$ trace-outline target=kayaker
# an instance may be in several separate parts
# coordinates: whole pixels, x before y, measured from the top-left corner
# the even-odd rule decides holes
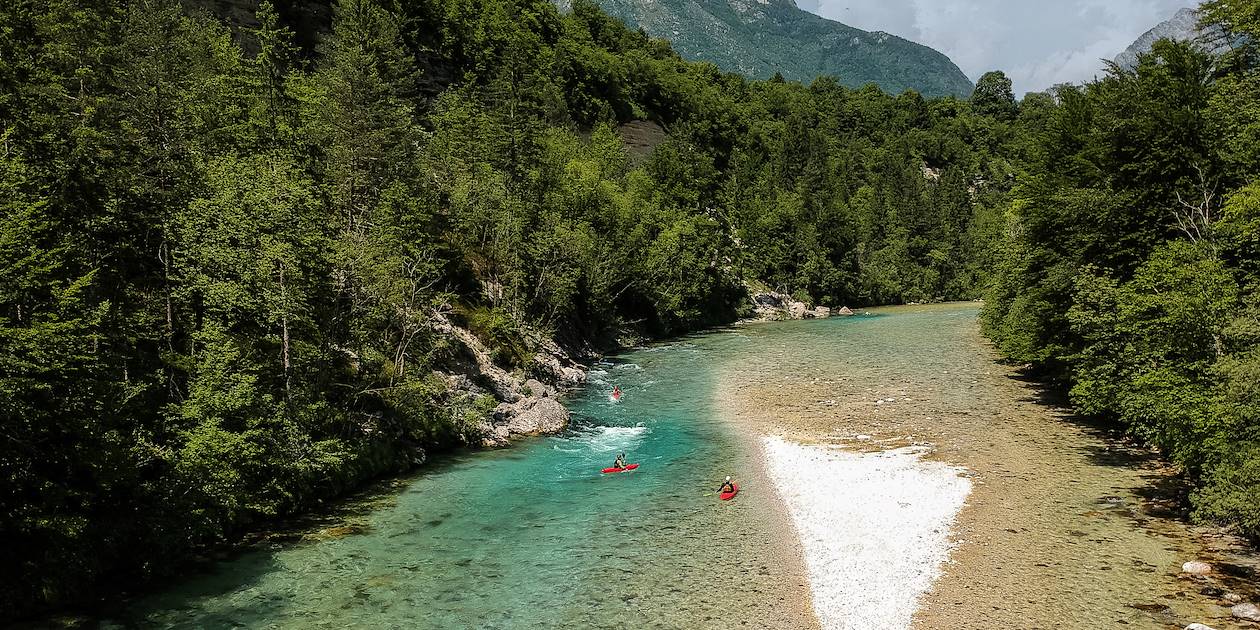
[[[721,493],[727,493],[735,491],[735,487],[730,476],[727,476],[724,482],[717,492]]]
[[[626,467],[625,457],[625,453],[620,453],[617,457],[613,465],[613,468],[621,469]]]
[[[615,385],[614,389],[612,394],[614,398],[619,398],[622,394],[621,389],[620,391],[619,386]]]

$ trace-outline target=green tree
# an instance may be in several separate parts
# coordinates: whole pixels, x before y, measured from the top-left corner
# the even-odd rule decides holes
[[[972,106],[979,114],[1001,119],[1008,119],[1014,117],[1017,112],[1017,108],[1011,81],[1001,70],[986,72],[977,82],[971,97]]]

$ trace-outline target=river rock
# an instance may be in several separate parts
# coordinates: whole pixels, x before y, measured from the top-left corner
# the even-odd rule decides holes
[[[1240,619],[1256,622],[1260,622],[1260,607],[1252,603],[1243,603],[1235,605],[1231,609],[1231,613],[1233,617]]]
[[[1203,624],[1197,623],[1193,623],[1189,625],[1183,630],[1216,630],[1209,626]]]
[[[555,433],[563,429],[569,421],[569,412],[564,406],[553,398],[534,396],[515,403],[501,403],[493,410],[491,427],[484,440],[488,446],[503,446],[511,437]]]
[[[1242,597],[1236,593],[1226,593],[1223,598],[1224,599],[1232,603],[1239,603],[1242,601]]]
[[[830,318],[831,314],[831,310],[829,307],[821,306],[817,306],[813,311],[813,317],[819,319],[825,319]]]
[[[846,306],[839,308],[835,315],[848,317],[849,316],[853,316],[854,312]]]
[[[788,306],[788,312],[792,319],[803,319],[806,317],[806,313],[813,313],[803,302],[792,301]]]
[[[1211,573],[1213,569],[1211,565],[1205,562],[1197,561],[1192,561],[1182,564],[1182,572],[1191,575],[1207,575]]]
[[[518,412],[511,422],[512,433],[527,435],[559,432],[569,423],[569,412],[562,404],[551,398],[530,398],[517,404]]]

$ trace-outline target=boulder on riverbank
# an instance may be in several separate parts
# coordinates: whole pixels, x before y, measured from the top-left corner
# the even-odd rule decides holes
[[[585,369],[581,365],[572,355],[553,340],[544,338],[536,341],[537,348],[530,369],[542,379],[564,388],[578,387],[585,384],[587,378]]]
[[[539,435],[559,432],[567,426],[569,419],[569,411],[559,402],[552,398],[536,396],[524,399],[516,403],[500,403],[492,413],[489,429],[484,435],[483,445],[490,447],[504,446],[513,438],[523,436]]]

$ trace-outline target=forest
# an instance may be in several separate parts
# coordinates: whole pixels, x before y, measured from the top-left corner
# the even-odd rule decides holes
[[[412,467],[421,453],[475,442],[469,418],[488,413],[487,401],[456,400],[433,370],[452,349],[431,324],[438,315],[460,321],[492,348],[503,367],[530,374],[532,347],[540,335],[574,345],[631,334],[659,338],[732,321],[749,310],[749,286],[770,286],[815,304],[857,305],[986,298],[983,326],[1004,355],[1069,391],[1082,412],[1118,422],[1186,468],[1196,517],[1260,533],[1260,303],[1255,288],[1260,240],[1260,77],[1250,43],[1218,61],[1185,44],[1162,43],[1133,73],[1115,68],[1099,82],[1015,98],[1000,71],[983,76],[970,100],[845,88],[835,79],[753,81],[681,59],[666,42],[627,28],[584,0],[563,13],[547,0],[337,0],[330,31],[307,46],[265,1],[249,29],[174,1],[13,0],[0,9],[0,372],[0,522],[8,542],[0,551],[0,614],[9,617],[93,601],[119,583],[142,582],[175,572],[187,556],[278,517],[302,512],[375,476]],[[1260,12],[1255,2],[1209,2],[1207,18],[1256,42]],[[631,121],[651,121],[667,133],[651,153],[630,151],[620,132]]]
[[[1016,184],[982,318],[984,329],[1006,357],[1029,366],[1037,376],[1067,391],[1078,412],[1120,424],[1136,439],[1159,450],[1183,471],[1193,487],[1189,501],[1199,521],[1233,524],[1253,539],[1260,538],[1260,179],[1260,49],[1260,2],[1220,0],[1203,4],[1204,21],[1221,26],[1239,45],[1217,59],[1186,43],[1159,42],[1133,72],[1114,67],[1104,79],[1082,86],[1061,86],[1051,94],[1057,105],[1039,125],[1026,175]]]

